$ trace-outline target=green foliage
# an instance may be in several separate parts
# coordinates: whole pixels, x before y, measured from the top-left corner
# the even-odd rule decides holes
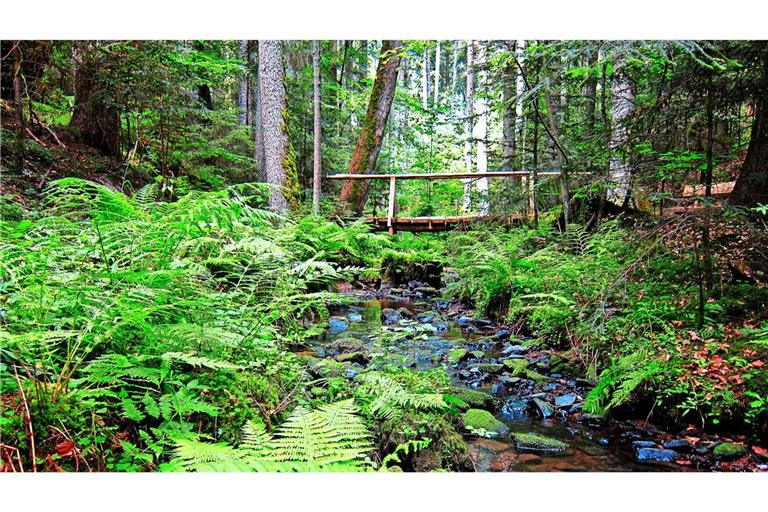
[[[637,352],[616,359],[601,375],[599,381],[586,397],[583,407],[585,411],[594,414],[603,414],[609,409],[627,402],[631,397],[633,392],[642,384],[655,376],[661,369],[659,363],[650,357],[647,353]]]
[[[243,429],[240,446],[236,448],[220,443],[207,443],[187,440],[179,441],[172,460],[165,470],[204,471],[212,472],[223,471],[358,471],[367,469],[364,458],[371,449],[370,435],[362,419],[356,413],[352,399],[322,406],[317,410],[312,411],[298,407],[273,435],[267,432],[262,424],[247,423]]]

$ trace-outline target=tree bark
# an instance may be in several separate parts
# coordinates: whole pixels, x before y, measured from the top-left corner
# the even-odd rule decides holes
[[[435,51],[434,88],[433,95],[434,93],[433,102],[436,107],[439,101],[440,74],[441,68],[441,45],[439,40],[436,45]]]
[[[246,125],[248,121],[248,81],[247,64],[238,79],[239,83],[238,100],[238,121],[240,125]],[[238,59],[247,63],[248,59],[247,44],[246,40],[239,40]]]
[[[70,131],[75,140],[101,151],[104,155],[114,157],[119,156],[120,150],[120,114],[108,86],[99,81],[99,72],[104,64],[103,59],[97,55],[97,50],[91,49],[83,49],[82,60],[78,63],[75,80],[75,102],[73,114],[69,126]]]
[[[360,173],[372,173],[375,169],[378,156],[381,149],[387,122],[395,92],[400,61],[401,57],[400,53],[404,46],[401,40],[384,40],[382,44],[378,65],[365,119],[354,151],[347,172],[351,174]],[[357,215],[361,214],[367,196],[368,180],[349,180],[342,188],[339,199],[341,206],[353,210]]]
[[[313,209],[316,214],[319,213],[321,189],[321,126],[320,81],[320,41],[314,40],[312,44],[313,70],[313,88],[314,118],[313,141],[314,145],[313,150]]]
[[[627,143],[627,130],[625,125],[626,119],[632,111],[634,103],[634,95],[629,80],[623,70],[624,62],[623,57],[617,56],[614,61],[612,87],[611,85],[612,103],[611,110],[612,118],[611,125],[610,154],[607,199],[617,204],[623,205],[628,198],[630,189],[631,169],[629,165],[620,154],[622,147]]]
[[[503,167],[510,170],[514,168],[516,136],[515,138],[516,118],[516,106],[518,69],[513,59],[508,59],[503,70],[503,84],[502,88],[503,106],[502,133],[503,137],[502,148],[502,157]],[[516,41],[506,41],[507,49],[514,55],[516,51],[517,45]]]
[[[285,115],[286,103],[281,41],[271,40],[261,40],[259,44],[259,87],[261,111],[260,120],[264,146],[264,173],[267,183],[272,186],[269,195],[269,205],[272,210],[282,212],[286,211],[289,206],[286,192],[288,144]]]
[[[11,41],[12,67],[13,78],[12,83],[15,115],[16,119],[16,133],[14,153],[14,163],[15,169],[20,175],[24,167],[24,142],[25,138],[24,133],[25,125],[23,111],[23,104],[21,91],[22,67],[22,58],[20,45],[20,41]]]
[[[755,116],[752,126],[751,134],[746,156],[729,200],[730,204],[746,206],[754,206],[758,204],[768,204],[768,42],[761,42],[763,49],[763,66],[761,82],[754,99],[754,106]]]
[[[261,120],[261,104],[259,88],[258,55],[258,41],[252,41],[252,51],[250,57],[250,61],[255,70],[255,72],[250,84],[251,104],[251,115],[254,145],[253,155],[255,166],[254,180],[262,183],[266,182],[266,178],[264,174],[264,147]]]
[[[423,53],[423,62],[422,91],[422,105],[424,110],[427,110],[429,106],[430,92],[430,81],[431,77],[430,60],[428,48],[425,47]]]
[[[459,55],[459,46],[458,41],[453,41],[452,44],[453,56],[452,60],[451,83],[451,95],[456,94],[457,82],[458,63]]]
[[[473,108],[475,121],[473,129],[473,137],[476,143],[476,151],[477,173],[486,173],[488,169],[487,139],[488,123],[488,107],[485,94],[476,95]],[[478,57],[478,65],[477,88],[479,89],[485,85],[486,74],[485,70],[487,55],[487,41],[477,41]],[[480,178],[475,181],[479,199],[478,212],[481,215],[487,215],[489,210],[488,195],[488,178]]]
[[[585,136],[589,137],[593,134],[595,125],[596,98],[597,86],[597,77],[590,70],[590,76],[586,83],[585,98]],[[596,46],[590,56],[588,62],[588,64],[592,70],[598,64],[598,50]]]
[[[466,173],[473,172],[472,141],[473,137],[474,117],[473,100],[474,102],[474,84],[475,80],[474,69],[474,41],[470,40],[466,44],[466,74],[465,97],[465,140],[464,147],[465,169]],[[468,179],[463,179],[463,185],[464,189],[462,199],[462,207],[465,212],[471,210],[471,187],[472,181]]]

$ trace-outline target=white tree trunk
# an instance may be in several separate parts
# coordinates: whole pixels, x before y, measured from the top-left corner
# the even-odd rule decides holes
[[[631,170],[629,164],[618,154],[627,141],[627,130],[624,122],[634,108],[634,93],[627,77],[623,70],[624,62],[623,57],[617,56],[614,60],[611,94],[612,99],[611,112],[612,117],[611,126],[610,152],[607,199],[617,204],[622,204],[629,193],[630,188]]]
[[[473,117],[474,117],[473,105],[474,89],[474,41],[467,41],[466,52],[466,77],[465,100],[465,113],[466,117],[465,126],[465,137],[464,150],[465,168],[467,173],[474,172],[472,152]],[[464,211],[469,211],[471,208],[471,187],[472,181],[469,179],[463,179],[464,189],[462,200],[462,206]]]
[[[488,116],[488,107],[485,95],[481,93],[475,95],[474,108],[474,114],[475,120],[473,131],[473,137],[476,142],[476,151],[477,173],[486,173],[488,169],[487,146]],[[486,72],[484,69],[486,63],[487,53],[487,42],[483,41],[478,41],[477,46],[478,51],[477,62],[479,69],[477,73],[477,89],[481,89],[485,84]],[[488,178],[476,179],[476,188],[479,198],[478,213],[481,215],[487,215],[489,210],[488,199]]]
[[[434,78],[434,96],[433,101],[435,106],[437,106],[439,101],[440,72],[441,68],[441,45],[438,40],[435,51]]]
[[[287,210],[289,205],[284,192],[286,177],[286,171],[284,167],[288,149],[288,140],[284,116],[286,108],[284,77],[284,71],[282,59],[282,42],[277,40],[261,40],[259,44],[259,86],[261,113],[260,117],[264,148],[264,173],[267,183],[272,186],[269,196],[269,205],[272,210],[282,212]]]
[[[321,126],[320,81],[320,44],[318,40],[313,40],[312,45],[313,69],[314,111],[314,120],[313,139],[314,143],[313,152],[313,209],[316,214],[319,213],[321,189]]]

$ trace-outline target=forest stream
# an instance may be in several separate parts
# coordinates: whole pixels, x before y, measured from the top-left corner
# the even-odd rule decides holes
[[[361,299],[357,304],[339,307],[331,318],[327,332],[305,355],[344,360],[347,377],[351,380],[368,366],[378,367],[385,364],[402,365],[419,371],[444,366],[456,388],[482,392],[491,397],[483,407],[505,426],[497,435],[485,436],[463,431],[475,471],[686,471],[711,467],[712,461],[706,456],[719,442],[707,442],[695,446],[685,439],[672,436],[643,421],[603,418],[580,413],[583,400],[592,385],[588,381],[560,373],[553,359],[531,340],[520,339],[486,319],[475,318],[456,310],[456,306],[445,299],[435,298],[414,290],[425,289],[423,283],[412,282],[410,289],[387,289],[374,293],[352,292]],[[566,447],[519,446],[515,436],[529,433],[540,434],[550,441],[564,443]],[[525,368],[532,368],[531,373],[506,371],[517,366],[504,361],[526,360]],[[697,460],[677,459],[684,452]]]

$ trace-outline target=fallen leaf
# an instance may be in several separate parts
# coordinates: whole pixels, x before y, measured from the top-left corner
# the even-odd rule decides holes
[[[73,456],[75,451],[75,443],[71,440],[66,440],[55,445],[55,449],[58,455],[62,457],[66,457]]]

